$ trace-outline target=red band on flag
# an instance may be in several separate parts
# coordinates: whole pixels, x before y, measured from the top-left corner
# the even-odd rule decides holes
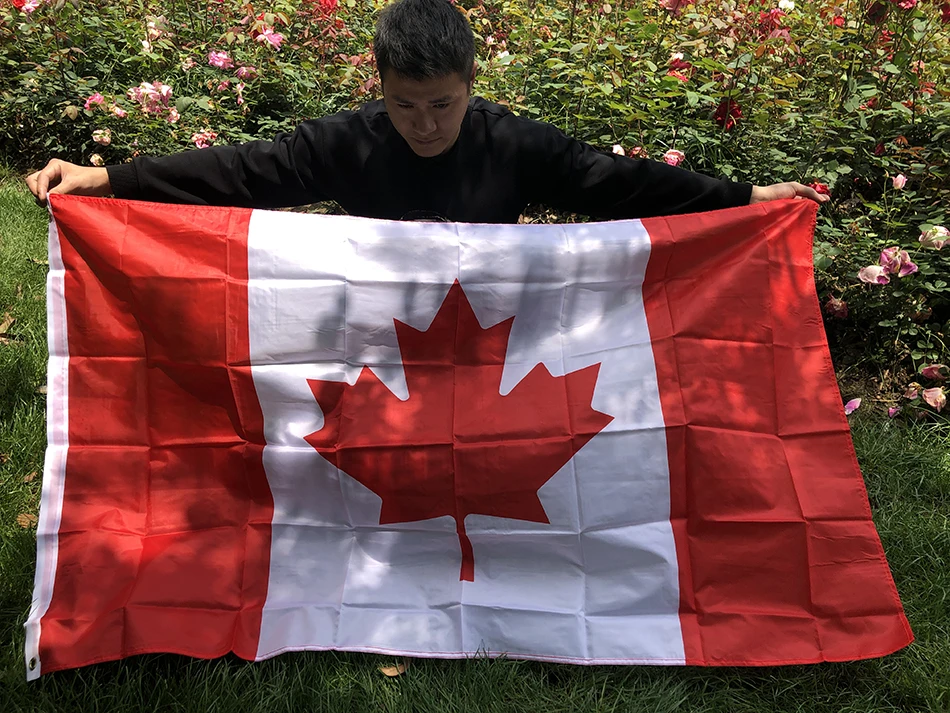
[[[162,230],[150,229],[157,206],[92,199],[61,201],[51,197],[66,273],[66,309],[69,350],[69,442],[54,591],[41,625],[40,653],[44,672],[147,652],[172,652],[211,658],[233,651],[244,658],[255,658],[266,591],[273,503],[262,466],[263,419],[250,375],[247,312],[247,234],[250,210],[162,207]]]
[[[764,203],[757,214],[747,209],[644,220],[653,246],[643,291],[667,433],[671,489],[671,517],[680,575],[681,619],[687,664],[786,664],[866,658],[896,651],[912,639],[874,527],[837,386],[814,288],[811,239],[817,206],[802,200],[791,211],[787,202]],[[739,226],[736,211],[747,211]]]

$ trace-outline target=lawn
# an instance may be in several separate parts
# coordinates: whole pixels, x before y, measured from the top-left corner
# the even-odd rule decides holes
[[[950,711],[950,434],[927,425],[910,426],[859,411],[852,417],[853,436],[868,487],[875,520],[917,641],[905,650],[884,659],[852,663],[753,669],[672,669],[645,667],[582,667],[509,661],[412,661],[404,675],[389,679],[378,670],[392,661],[379,656],[327,653],[288,654],[263,663],[248,663],[232,657],[207,662],[168,655],[151,655],[48,675],[29,685],[25,679],[23,626],[31,599],[35,553],[35,522],[41,485],[44,437],[46,221],[46,210],[36,207],[17,177],[0,174],[0,699],[3,713],[18,711],[418,711],[715,711],[724,713],[796,711],[809,712]]]

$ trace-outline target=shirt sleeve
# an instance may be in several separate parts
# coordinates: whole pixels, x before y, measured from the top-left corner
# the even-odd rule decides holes
[[[747,205],[751,199],[752,184],[717,179],[648,159],[635,159],[600,151],[585,143],[569,137],[552,125],[517,117],[522,124],[519,132],[519,171],[528,201],[601,219],[639,218],[697,212]]]
[[[240,145],[190,150],[164,157],[136,157],[131,163],[107,167],[113,193],[116,197],[170,203],[265,208],[296,206],[334,198],[331,179],[335,170],[332,151],[326,150],[345,136],[347,122],[328,119],[305,120],[292,134],[278,134],[273,141],[255,141]]]

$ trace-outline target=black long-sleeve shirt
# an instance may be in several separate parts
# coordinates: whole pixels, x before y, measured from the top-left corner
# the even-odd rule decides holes
[[[752,186],[706,176],[650,160],[634,159],[600,151],[568,136],[550,124],[519,117],[500,106],[475,97],[470,102],[455,145],[444,154],[429,159],[417,156],[394,128],[382,100],[370,102],[358,109],[304,122],[291,134],[278,134],[274,140],[194,150],[159,158],[138,157],[129,164],[108,167],[112,190],[117,197],[175,203],[277,208],[335,199],[350,215],[397,219],[413,214],[436,214],[454,222],[515,223],[529,202],[604,219],[634,218],[702,211],[749,204]]]

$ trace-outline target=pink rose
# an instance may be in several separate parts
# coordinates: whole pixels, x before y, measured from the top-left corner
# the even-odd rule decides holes
[[[95,106],[102,105],[105,100],[103,96],[100,92],[96,92],[88,97],[83,105],[86,110],[91,110]]]
[[[143,82],[137,87],[130,88],[127,93],[128,98],[140,104],[144,112],[151,114],[158,114],[164,112],[167,108],[172,92],[172,88],[159,81],[153,83]]]
[[[209,65],[223,69],[228,69],[234,67],[233,62],[226,52],[213,51],[208,54],[208,61]]]
[[[932,247],[940,250],[950,239],[950,231],[946,228],[942,226],[934,226],[928,230],[920,233],[919,241],[923,247]]]
[[[898,174],[892,178],[892,184],[894,189],[899,190],[903,189],[907,182],[907,177],[903,174]]]
[[[109,146],[111,143],[111,131],[108,127],[104,129],[98,129],[93,131],[92,136],[94,142],[104,146]]]
[[[883,267],[879,265],[872,265],[861,268],[857,275],[860,280],[867,283],[885,285],[889,283],[890,279],[887,274],[887,270]]]
[[[104,165],[104,161],[102,157],[98,154],[92,154],[90,157],[90,162],[92,166],[100,167]]]
[[[665,152],[662,159],[668,164],[672,166],[679,166],[685,158],[685,154],[681,151],[672,149]]]
[[[625,152],[622,146],[618,144],[614,144],[612,148],[612,153],[617,154],[621,156],[625,156]]]
[[[683,8],[691,2],[691,0],[660,0],[659,5],[668,11],[674,16],[677,16],[681,14]]]
[[[900,265],[898,275],[900,278],[918,272],[918,266],[910,260],[906,251],[902,250],[899,255]]]
[[[196,146],[196,147],[200,149],[209,147],[217,137],[217,133],[210,130],[206,130],[201,132],[197,132],[192,135],[191,140]]]
[[[918,266],[910,260],[908,253],[896,246],[885,249],[881,253],[879,259],[879,263],[889,274],[898,274],[899,277],[903,277],[918,271]]]
[[[242,66],[237,69],[236,74],[237,77],[242,80],[247,81],[255,79],[258,75],[257,69],[252,66]]]
[[[279,33],[274,32],[272,28],[265,26],[261,33],[256,37],[256,41],[261,42],[267,42],[276,49],[279,49],[284,37]]]
[[[941,381],[946,380],[950,372],[946,364],[931,364],[920,368],[920,374],[926,378]]]
[[[884,250],[880,253],[879,260],[879,264],[886,269],[888,273],[894,274],[898,272],[900,267],[900,262],[898,256],[900,248],[896,246]]]
[[[947,401],[946,393],[942,387],[937,387],[923,390],[922,395],[923,401],[935,409],[938,413],[941,412]]]

